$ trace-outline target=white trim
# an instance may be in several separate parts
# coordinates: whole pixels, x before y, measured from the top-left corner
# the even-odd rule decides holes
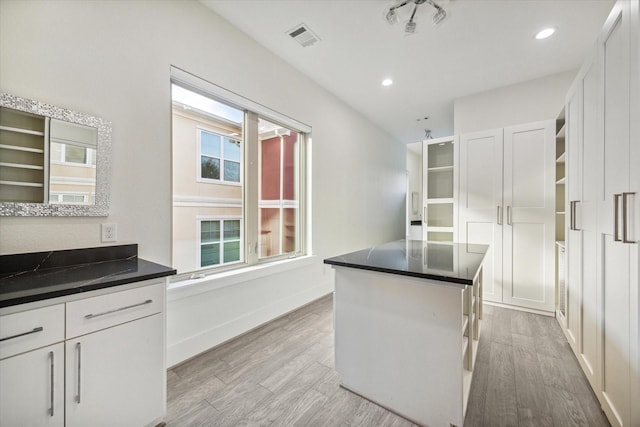
[[[243,209],[243,199],[230,199],[194,196],[174,196],[172,207],[198,207],[221,208],[234,208]]]
[[[167,289],[167,301],[173,301],[230,286],[235,284],[259,279],[271,275],[295,269],[305,267],[317,263],[320,259],[315,255],[308,255],[289,259],[276,261],[268,263],[251,265],[243,268],[218,272],[194,279],[171,280]]]
[[[250,110],[256,113],[260,116],[273,120],[283,125],[291,127],[305,133],[310,133],[312,129],[311,126],[307,125],[281,113],[275,111],[240,95],[232,92],[196,76],[174,66],[170,66],[170,70],[171,80],[189,89],[194,89],[215,95],[218,99],[228,103],[237,108]]]

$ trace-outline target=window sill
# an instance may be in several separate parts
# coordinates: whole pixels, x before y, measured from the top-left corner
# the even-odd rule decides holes
[[[318,257],[314,255],[308,255],[290,259],[282,260],[219,273],[200,278],[182,280],[170,283],[167,289],[167,301],[172,301],[185,298],[219,289],[239,283],[257,279],[267,276],[311,265],[317,261]]]

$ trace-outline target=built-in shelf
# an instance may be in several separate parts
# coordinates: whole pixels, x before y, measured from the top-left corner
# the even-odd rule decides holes
[[[566,177],[563,177],[559,179],[556,182],[556,184],[565,184],[566,180]]]
[[[429,167],[427,170],[430,172],[453,171],[454,166],[452,165],[448,166],[432,167]]]
[[[559,130],[557,131],[556,136],[557,139],[561,139],[565,138],[565,131],[566,127],[564,122],[563,122]]]
[[[565,215],[565,212],[563,211],[556,211],[556,215]]]
[[[427,204],[445,204],[454,203],[454,199],[452,198],[429,198],[431,199],[427,199]]]
[[[562,154],[557,157],[556,162],[559,163],[564,163],[565,161],[566,154],[564,151]]]
[[[43,187],[43,184],[38,182],[30,182],[12,181],[8,181],[0,180],[0,185],[20,186],[25,187]]]
[[[40,136],[44,136],[44,132],[25,129],[8,126],[4,126],[0,125],[0,130],[3,130],[18,133],[33,135]]]
[[[469,316],[467,315],[463,315],[463,321],[462,332],[466,337],[468,322],[469,324]]]
[[[44,149],[33,148],[27,147],[19,146],[4,144],[0,144],[0,149],[4,149],[18,151],[28,152],[42,154],[44,153]]]
[[[441,227],[431,226],[427,226],[427,231],[430,232],[453,232],[453,227]]]
[[[44,170],[44,167],[42,166],[26,164],[9,163],[5,162],[0,162],[0,167],[6,167],[24,169],[40,170]]]

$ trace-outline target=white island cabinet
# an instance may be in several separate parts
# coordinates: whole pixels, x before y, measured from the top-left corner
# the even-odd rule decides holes
[[[403,240],[324,260],[335,268],[335,366],[341,378],[342,386],[420,425],[429,426],[463,426],[480,332],[480,320],[482,316],[482,264],[488,247],[484,245],[442,244]]]

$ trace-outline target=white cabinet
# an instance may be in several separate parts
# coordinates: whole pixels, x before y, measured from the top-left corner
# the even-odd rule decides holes
[[[640,6],[638,1],[621,0],[616,3],[606,23],[593,52],[582,68],[567,98],[567,148],[568,224],[567,239],[568,299],[566,323],[561,322],[566,335],[610,422],[615,426],[640,426],[640,363],[639,346],[640,336],[638,279],[639,267],[638,243],[640,227],[640,126],[637,119],[640,115]]]
[[[160,421],[165,411],[166,397],[164,298],[166,282],[160,281],[141,282],[139,287],[65,302],[50,306],[7,314],[0,318],[0,426],[118,426],[122,425],[143,426]]]
[[[0,317],[0,426],[62,426],[64,422],[64,349],[62,342],[64,335],[64,304],[51,306]]]
[[[460,238],[462,242],[489,244],[491,252],[485,265],[484,300],[551,312],[555,309],[555,278],[553,266],[555,261],[555,125],[552,120],[465,135],[460,136],[460,190],[459,194]]]
[[[638,168],[638,163],[631,163],[631,143],[638,145],[640,141],[630,139],[630,79],[632,75],[635,83],[639,79],[637,62],[630,73],[630,23],[631,3],[637,8],[637,2],[618,1],[606,23],[599,44],[600,56],[603,62],[603,72],[602,85],[604,98],[602,103],[603,143],[601,160],[603,172],[599,176],[598,219],[599,253],[602,283],[602,370],[601,403],[613,425],[637,425],[640,421],[637,417],[638,405],[630,399],[630,391],[633,383],[639,381],[639,373],[633,369],[637,361],[631,359],[633,354],[630,337],[637,334],[638,325],[631,322],[632,313],[638,311],[637,286],[637,260],[638,246],[633,214],[640,182],[631,182],[631,170]],[[637,414],[632,423],[632,410]]]
[[[457,175],[455,171],[457,152],[457,137],[452,136],[442,138],[423,140],[423,167],[423,192],[424,196],[423,211],[422,240],[434,243],[452,243],[457,240],[455,226],[456,220],[456,206],[454,202],[457,197]]]
[[[53,345],[11,357],[0,361],[0,426],[64,426],[64,345],[60,343]]]
[[[66,426],[116,426],[121,425],[142,426],[147,425],[163,413],[163,360],[158,353],[162,351],[163,341],[163,319],[159,313],[145,318],[66,341],[66,370],[67,376],[66,399]]]

